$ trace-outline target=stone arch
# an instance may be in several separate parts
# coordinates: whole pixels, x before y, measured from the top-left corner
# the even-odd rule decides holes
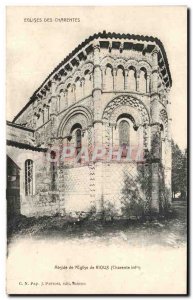
[[[113,73],[113,65],[109,63],[108,62],[105,66],[104,70],[103,79],[103,85],[105,90],[113,90],[114,86]]]
[[[124,115],[129,115],[131,116],[133,120],[134,126],[138,127],[140,126],[142,122],[141,117],[137,110],[135,108],[128,105],[120,105],[112,112],[110,121],[112,124],[116,124],[117,120],[118,120],[119,116]]]
[[[94,81],[93,73],[88,71],[89,70],[85,70],[84,79],[83,84],[84,82],[83,89],[84,96],[86,96],[91,95],[93,87],[94,82],[93,79]]]
[[[38,112],[41,112],[43,109],[43,104],[41,103],[39,103],[36,108],[37,113]]]
[[[122,113],[117,117],[116,121],[116,125],[118,125],[122,120],[126,120],[128,123],[128,120],[132,122],[133,126],[134,125],[136,124],[135,120],[130,112],[128,113]]]
[[[131,67],[135,68],[137,71],[137,64],[138,64],[136,60],[132,59],[130,59],[126,62],[125,67],[125,69],[129,70]]]
[[[72,82],[74,83],[75,82],[77,78],[81,78],[82,76],[81,70],[79,69],[75,71],[72,77]]]
[[[82,99],[83,95],[83,89],[80,77],[78,75],[75,79],[74,83],[75,85],[75,98],[77,102],[79,100]]]
[[[108,68],[111,69],[112,77],[113,75],[113,65],[109,63],[108,62],[105,66],[105,75],[107,75],[107,70]]]
[[[151,67],[150,64],[143,60],[140,60],[138,63],[138,67],[139,69],[144,68],[146,69],[147,75],[150,75],[151,71]]]
[[[122,58],[118,58],[116,59],[115,60],[114,67],[117,68],[120,66],[122,66],[124,69],[125,63],[126,65],[126,60]]]
[[[139,71],[139,91],[142,92],[146,93],[147,91],[147,71],[145,67],[141,67]]]
[[[114,98],[108,103],[103,112],[102,119],[107,122],[112,122],[111,119],[114,121],[117,116],[116,109],[118,109],[120,113],[121,109],[121,105],[124,108],[129,107],[131,112],[131,109],[135,116],[133,116],[140,125],[149,124],[150,122],[150,118],[149,113],[146,107],[142,101],[136,98],[126,95],[121,95]],[[138,114],[139,114],[141,118],[141,122],[139,119]],[[134,113],[134,109],[136,112]]]
[[[52,96],[52,93],[50,92],[48,93],[46,98],[48,99],[47,101],[47,103]]]
[[[56,93],[60,93],[61,90],[66,90],[67,85],[66,82],[67,81],[63,81],[59,83],[56,88]],[[72,81],[72,77],[71,76],[71,81],[68,81],[68,83]]]
[[[73,82],[73,78],[74,77],[70,76],[65,80],[64,85],[67,89],[67,87],[70,83],[72,86]]]
[[[111,56],[105,56],[101,61],[101,66],[105,68],[107,64],[113,65],[111,66],[114,68],[116,63],[115,59]]]
[[[58,84],[56,88],[56,92],[58,92],[61,88],[65,90],[67,86],[70,82],[71,85],[73,82],[73,78],[74,77],[70,76],[65,80],[64,80]]]
[[[68,112],[64,117],[60,123],[59,127],[58,128],[58,134],[57,132],[58,137],[64,136],[68,136],[72,127],[75,123],[79,123],[82,127],[84,129],[88,128],[87,127],[92,125],[93,121],[93,116],[89,109],[83,106],[76,106],[68,111]]]
[[[84,63],[81,67],[81,76],[80,77],[84,78],[85,73],[88,69],[89,73],[89,74],[93,72],[93,70],[94,66],[92,62],[88,62]]]
[[[136,67],[132,66],[129,66],[128,70],[128,74],[127,78],[128,82],[128,87],[129,91],[136,91],[137,89],[137,71]]]
[[[119,90],[124,90],[125,86],[125,70],[123,65],[119,64],[117,65],[116,74],[116,89]]]

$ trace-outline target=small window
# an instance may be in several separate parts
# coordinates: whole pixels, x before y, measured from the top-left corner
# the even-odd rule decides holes
[[[77,129],[76,132],[76,155],[78,155],[80,153],[82,145],[81,146],[82,142],[81,129]],[[80,163],[80,160],[79,161]]]
[[[119,142],[121,146],[124,145],[129,145],[129,128],[130,130],[129,126],[130,127],[128,122],[124,120],[120,122],[119,125]]]
[[[29,159],[25,161],[25,194],[28,195],[33,195],[34,184],[33,181],[33,161]]]
[[[122,120],[119,124],[119,144],[122,148],[123,149],[122,152],[122,157],[126,157],[127,153],[127,146],[131,145],[130,144],[130,127],[129,123],[125,120]]]

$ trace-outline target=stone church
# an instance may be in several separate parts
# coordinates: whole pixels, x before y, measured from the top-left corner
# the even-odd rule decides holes
[[[165,50],[161,41],[153,37],[128,34],[108,33],[104,31],[89,37],[70,53],[49,75],[11,122],[7,120],[7,202],[9,214],[21,214],[26,216],[63,215],[77,213],[88,213],[94,206],[98,214],[102,212],[106,204],[110,202],[120,215],[121,200],[123,196],[125,177],[134,187],[139,185],[138,178],[139,168],[148,169],[150,176],[149,195],[150,193],[149,210],[159,213],[163,208],[163,199],[167,198],[169,204],[171,200],[171,125],[169,93],[172,83],[169,66]]]

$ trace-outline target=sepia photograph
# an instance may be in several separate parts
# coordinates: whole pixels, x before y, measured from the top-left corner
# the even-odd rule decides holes
[[[6,141],[7,264],[6,290],[8,294],[121,295],[187,295],[187,209],[188,205],[187,170],[187,7],[183,6],[78,6],[8,6],[6,10]]]

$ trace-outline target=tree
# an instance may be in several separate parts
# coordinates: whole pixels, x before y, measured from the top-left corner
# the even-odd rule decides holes
[[[176,195],[176,193],[180,193],[181,195],[181,197],[185,198],[186,197],[187,189],[187,148],[184,153],[180,150],[179,146],[172,140],[172,195],[174,199]]]

